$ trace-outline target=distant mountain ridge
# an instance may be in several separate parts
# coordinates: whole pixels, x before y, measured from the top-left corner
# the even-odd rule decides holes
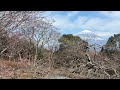
[[[90,44],[88,45],[97,44],[101,46],[105,45],[107,41],[107,39],[104,39],[98,35],[93,32],[89,30],[84,30],[74,35],[81,37],[80,38],[88,42]],[[96,46],[98,53],[101,49],[102,48],[97,48]],[[91,47],[90,50],[93,51],[95,50]]]
[[[93,32],[89,30],[84,30],[74,35],[81,37],[80,38],[82,39],[89,42],[89,44],[93,44],[96,43],[102,45],[104,45],[105,44],[107,40],[105,39],[104,39],[98,35]]]

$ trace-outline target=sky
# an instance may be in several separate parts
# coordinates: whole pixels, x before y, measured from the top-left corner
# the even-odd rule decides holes
[[[87,30],[89,30],[100,36],[100,37],[107,38],[115,34],[120,33],[120,11],[47,11],[46,14],[47,18],[51,19],[51,18],[55,20],[56,21],[52,24],[61,30],[58,31],[62,34],[78,34],[82,31]]]

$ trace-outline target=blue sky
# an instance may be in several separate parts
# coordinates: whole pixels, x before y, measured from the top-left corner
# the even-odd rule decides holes
[[[60,29],[59,32],[61,32],[63,34],[74,34],[78,33],[78,35],[81,31],[85,30],[89,30],[104,38],[109,37],[114,34],[119,33],[120,33],[120,11],[50,11],[46,12],[46,14],[49,19],[53,18],[56,22],[53,24]]]

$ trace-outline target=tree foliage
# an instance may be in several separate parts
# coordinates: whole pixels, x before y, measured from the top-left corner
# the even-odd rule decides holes
[[[65,45],[76,44],[81,42],[83,40],[81,38],[77,36],[73,36],[72,34],[64,34],[59,40],[59,42]]]
[[[71,34],[63,34],[62,37],[61,36],[59,40],[58,40],[60,44],[60,49],[67,47],[72,47],[70,48],[75,47],[80,47],[80,45],[83,49],[86,44],[87,47],[88,43],[86,41],[82,40],[79,36],[75,36]]]
[[[118,41],[120,44],[120,34],[114,34],[114,36],[111,36],[108,40],[106,44],[106,45],[110,46],[108,45],[112,46],[116,46],[115,45]]]

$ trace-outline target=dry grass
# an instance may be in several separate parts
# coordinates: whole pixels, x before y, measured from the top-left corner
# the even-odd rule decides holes
[[[33,67],[31,68],[32,67],[28,68],[24,67],[24,65],[22,66],[23,65],[19,63],[21,62],[8,61],[4,60],[0,60],[0,69],[1,67],[0,72],[1,79],[33,79],[31,78],[35,79],[39,79],[37,78],[42,79],[47,79],[51,76],[65,76],[71,78],[83,78],[81,77],[77,74],[71,73],[66,69],[64,68],[60,68],[56,69],[42,66]]]
[[[20,62],[9,61],[5,60],[0,60],[0,77],[2,78],[6,78],[11,79],[16,77],[16,72],[18,69],[25,68],[27,67],[27,63],[25,66],[25,64],[21,64]]]
[[[112,78],[116,79],[120,78],[120,72],[119,68],[120,66],[120,62],[118,58],[116,58],[112,57],[115,59],[111,60],[110,58],[99,56],[101,55],[97,55],[95,61],[94,59],[92,63],[96,66],[94,68],[88,69],[89,68],[85,65],[89,64],[87,62],[83,62],[77,63],[80,65],[76,65],[79,70],[79,73],[78,71],[76,72],[72,72],[68,69],[71,68],[75,70],[75,68],[71,67],[67,68],[67,67],[62,66],[58,68],[50,68],[49,65],[43,66],[45,65],[39,65],[35,66],[31,65],[33,64],[29,65],[26,63],[17,62],[4,60],[0,60],[0,78],[3,79],[49,79],[51,75],[52,76],[63,76],[73,79],[114,79]],[[95,54],[89,53],[90,57],[92,58],[94,55]]]

